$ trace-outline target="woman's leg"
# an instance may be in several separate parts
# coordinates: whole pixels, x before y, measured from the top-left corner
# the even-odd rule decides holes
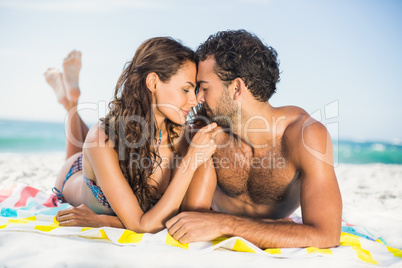
[[[81,52],[74,50],[73,49],[63,61],[63,82],[66,90],[66,94],[68,99],[73,102],[77,102],[80,95],[79,82],[79,74],[81,67]]]
[[[57,101],[66,108],[67,103],[68,105],[68,100],[65,91],[63,81],[62,74],[58,69],[54,68],[49,68],[45,71],[44,75],[47,83],[51,86],[55,93],[57,98]]]
[[[80,93],[78,85],[79,73],[81,66],[81,53],[76,51],[71,51],[63,62],[63,68],[64,74],[53,68],[48,69],[44,74],[47,82],[52,87],[56,94],[58,102],[68,111],[68,114],[66,126],[66,159],[68,159],[75,154],[82,151],[82,147],[89,129],[78,114],[77,105]]]
[[[89,130],[87,126],[83,121],[78,112],[77,107],[77,103],[70,101],[70,108],[67,109],[68,113],[66,127],[66,159],[78,152],[82,152],[82,147]]]
[[[45,73],[46,80],[55,92],[59,103],[68,111],[66,126],[66,160],[57,177],[55,184],[55,193],[60,193],[63,199],[74,205],[85,203],[85,185],[83,177],[83,172],[77,168],[76,161],[81,155],[83,144],[88,132],[88,128],[79,115],[77,106],[80,93],[78,85],[79,73],[81,66],[81,53],[72,50],[63,61],[63,70],[64,74],[54,68],[48,69]],[[76,166],[71,176],[71,172],[73,164]],[[68,172],[70,174],[68,180],[66,180]]]
[[[69,159],[73,155],[77,153],[82,152],[82,149],[85,138],[83,135],[82,128],[81,119],[78,113],[76,103],[71,106],[69,110],[66,125],[66,159]]]
[[[81,52],[73,50],[74,51],[70,52],[63,62],[63,73],[62,78],[66,96],[69,101],[68,106],[64,106],[69,113],[68,114],[66,129],[67,148],[66,159],[77,153],[82,151],[83,144],[88,133],[88,129],[79,115],[77,108],[78,100],[80,95],[79,84],[79,74],[81,67]]]
[[[88,127],[81,118],[82,117],[79,117],[81,124],[81,128],[83,140],[85,141],[85,139],[89,131],[89,128]]]

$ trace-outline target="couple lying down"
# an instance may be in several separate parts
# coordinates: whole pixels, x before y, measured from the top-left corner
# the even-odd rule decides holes
[[[118,80],[109,113],[89,130],[76,111],[80,93],[78,81],[81,67],[81,52],[73,51],[64,59],[62,72],[52,68],[46,71],[45,78],[56,94],[58,101],[69,112],[66,128],[67,148],[66,161],[59,174],[53,189],[59,201],[69,203],[75,207],[60,211],[56,217],[61,226],[115,227],[129,229],[136,232],[157,232],[165,228],[179,242],[209,241],[221,236],[240,236],[262,248],[283,247],[333,247],[340,244],[342,201],[334,170],[332,142],[325,126],[311,118],[303,109],[293,106],[275,107],[270,105],[269,99],[275,93],[280,71],[276,51],[262,42],[258,37],[244,30],[228,30],[211,35],[195,52],[171,38],[163,37],[147,39],[137,50]],[[303,224],[296,223],[286,218],[301,205]]]

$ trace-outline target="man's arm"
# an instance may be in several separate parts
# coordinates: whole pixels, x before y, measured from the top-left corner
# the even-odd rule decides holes
[[[290,131],[288,138],[298,141],[294,143],[292,159],[301,173],[301,188],[300,200],[303,220],[303,224],[288,222],[282,220],[267,222],[260,220],[249,219],[218,213],[207,213],[185,212],[174,217],[165,224],[174,238],[183,243],[212,240],[221,236],[240,236],[262,248],[289,247],[305,247],[312,246],[322,248],[337,246],[340,240],[342,204],[340,193],[333,167],[333,155],[332,142],[326,129],[322,124],[308,120],[308,124],[304,124],[301,131]]]

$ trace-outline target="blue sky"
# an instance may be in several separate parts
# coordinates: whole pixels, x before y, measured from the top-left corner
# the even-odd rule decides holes
[[[281,64],[281,81],[278,85],[278,91],[270,101],[275,106],[296,105],[315,115],[321,115],[322,123],[327,123],[332,135],[350,139],[402,142],[402,104],[402,1],[380,0],[321,1],[277,0],[218,0],[195,1],[175,0],[169,1],[131,0],[75,0],[71,1],[57,0],[0,0],[0,118],[63,122],[66,113],[56,101],[53,92],[46,84],[42,74],[47,67],[61,68],[62,59],[74,48],[83,52],[83,64],[80,81],[82,94],[81,101],[82,117],[92,123],[105,112],[105,104],[111,99],[115,84],[126,62],[130,60],[139,44],[146,39],[156,36],[172,36],[194,49],[211,34],[221,30],[243,28],[258,35],[264,42],[277,50]]]

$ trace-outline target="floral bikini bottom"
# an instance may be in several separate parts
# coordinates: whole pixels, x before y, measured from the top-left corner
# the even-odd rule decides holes
[[[68,179],[75,173],[82,170],[82,153],[73,164],[67,174],[62,186],[61,190],[60,190],[55,187],[51,190],[55,193],[58,201],[61,202],[66,202],[62,193],[64,188],[64,186]],[[99,203],[108,208],[111,209],[111,207],[103,192],[100,187],[96,185],[93,181],[89,180],[84,174],[84,179],[87,185],[91,190],[96,199],[100,202]]]

